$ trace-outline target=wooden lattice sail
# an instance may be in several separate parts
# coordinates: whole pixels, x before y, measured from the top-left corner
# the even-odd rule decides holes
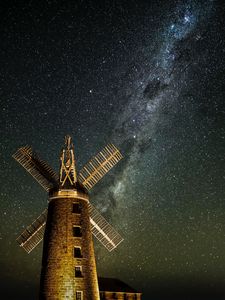
[[[13,158],[21,164],[35,179],[46,191],[48,191],[55,186],[58,180],[58,176],[57,175],[47,163],[40,159],[36,153],[34,152],[30,146],[27,146],[19,148],[15,154],[13,154]]]
[[[91,226],[91,230],[94,236],[105,246],[108,251],[111,251],[115,249],[123,240],[121,236],[106,220],[98,211],[98,210],[94,208],[94,206],[89,203],[90,222]]]
[[[95,156],[83,167],[79,174],[78,178],[79,182],[89,190],[107,173],[122,159],[122,155],[118,149],[112,144],[109,144],[106,146]]]
[[[24,250],[28,253],[29,253],[42,241],[44,233],[47,215],[47,209],[45,209],[41,215],[29,226],[25,229],[21,235],[17,238],[17,241]]]

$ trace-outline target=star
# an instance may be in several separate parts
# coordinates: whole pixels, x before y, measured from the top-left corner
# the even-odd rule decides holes
[[[10,156],[20,147],[30,144],[58,173],[61,142],[65,134],[70,134],[75,142],[75,152],[78,170],[94,155],[108,143],[114,143],[121,151],[124,157],[118,169],[112,170],[91,193],[90,199],[125,239],[115,253],[107,253],[100,245],[95,245],[98,273],[103,276],[118,277],[143,292],[143,300],[160,298],[159,294],[165,291],[166,295],[163,299],[173,298],[173,290],[180,290],[187,295],[195,292],[204,299],[211,293],[214,300],[219,293],[224,298],[225,259],[224,254],[224,158],[225,141],[224,114],[224,73],[225,63],[224,6],[214,1],[183,1],[143,1],[107,2],[103,5],[98,1],[79,1],[75,4],[47,1],[40,7],[31,2],[22,4],[5,4],[1,11],[1,74],[0,78],[1,108],[0,174],[1,178],[1,250],[2,298],[7,299],[31,299],[38,291],[42,251],[41,245],[27,258],[17,246],[15,239],[46,207],[46,196],[40,187],[15,162]],[[190,277],[195,281],[197,292],[190,282]]]

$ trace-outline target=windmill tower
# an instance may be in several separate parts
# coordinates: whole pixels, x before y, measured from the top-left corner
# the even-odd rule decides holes
[[[77,177],[74,151],[74,147],[69,136],[65,136],[65,146],[62,150],[60,158],[60,169],[59,176],[42,160],[38,156],[29,146],[19,148],[13,156],[39,183],[49,194],[49,201],[48,208],[29,226],[25,230],[16,240],[25,251],[29,253],[40,243],[44,236],[40,291],[40,299],[51,300],[99,300],[99,294],[95,259],[92,238],[92,233],[110,252],[114,249],[122,242],[122,238],[94,207],[89,201],[88,191],[123,157],[118,149],[112,144],[106,146],[83,167]]]

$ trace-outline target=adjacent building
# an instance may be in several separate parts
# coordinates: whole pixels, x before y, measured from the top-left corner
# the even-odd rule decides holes
[[[113,299],[122,300],[141,300],[141,296],[142,294],[131,287],[129,286],[125,283],[118,279],[112,278],[105,278],[99,277],[98,279],[100,295],[100,299],[103,300],[115,300]]]

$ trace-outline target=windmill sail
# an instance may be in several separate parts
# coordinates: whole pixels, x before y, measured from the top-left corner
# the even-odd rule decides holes
[[[89,190],[107,173],[122,159],[122,155],[118,149],[112,144],[109,144],[105,147],[95,156],[83,167],[79,174],[78,179],[81,184],[86,188]]]
[[[49,165],[38,157],[36,153],[32,150],[30,146],[24,146],[26,147],[19,148],[15,154],[13,154],[13,158],[19,162],[36,180],[46,191],[48,191],[56,185],[58,181],[58,177],[56,174]]]
[[[47,209],[42,212],[42,213],[31,225],[27,227],[23,233],[17,238],[17,241],[24,250],[28,253],[29,253],[42,241],[44,233],[47,216]]]
[[[117,247],[123,240],[123,239],[115,230],[105,219],[94,207],[94,206],[89,203],[88,207],[89,211],[90,218],[91,230],[92,234],[105,246],[108,251],[111,251]],[[44,233],[47,216],[47,208],[31,225],[27,227],[23,233],[17,238],[17,241],[24,250],[29,253],[42,241]]]
[[[94,236],[105,246],[108,251],[111,251],[117,247],[123,240],[123,239],[120,235],[105,219],[98,211],[99,210],[95,209],[90,203],[88,204],[89,208],[90,218],[91,230]]]

